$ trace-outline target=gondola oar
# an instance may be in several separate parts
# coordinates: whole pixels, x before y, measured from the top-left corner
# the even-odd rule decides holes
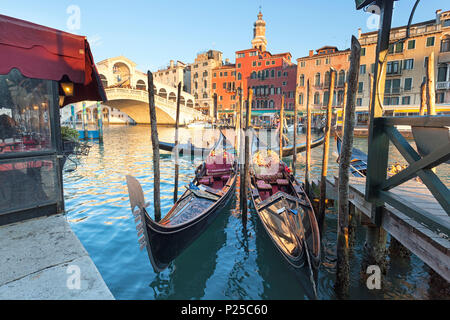
[[[299,222],[301,239],[297,239],[299,238],[297,234],[293,233],[297,240],[303,243],[305,249],[308,265],[310,272],[310,280],[313,286],[313,287],[314,294],[317,301],[318,297],[316,288],[316,284],[314,278],[313,272],[310,255],[309,254],[309,249],[306,240],[306,236],[304,230],[303,224],[301,220],[299,218]],[[289,209],[293,214],[297,215],[298,213],[298,201],[296,201],[296,210]],[[289,225],[292,225],[293,222],[288,217]]]

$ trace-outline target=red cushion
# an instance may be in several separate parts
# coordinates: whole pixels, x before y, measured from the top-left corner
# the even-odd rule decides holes
[[[278,185],[289,185],[289,181],[286,179],[277,179],[276,181]]]
[[[272,186],[271,185],[266,183],[266,182],[262,180],[258,180],[257,183],[257,187],[258,189],[267,190],[272,189]]]
[[[212,181],[212,177],[208,176],[205,176],[199,180],[199,182],[200,184],[209,185],[213,182],[210,181]]]

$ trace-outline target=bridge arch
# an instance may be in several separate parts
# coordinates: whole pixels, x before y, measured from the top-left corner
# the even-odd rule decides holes
[[[144,80],[141,79],[137,81],[136,84],[136,89],[141,90],[147,90],[147,86]]]
[[[176,102],[177,98],[176,94],[172,92],[170,92],[168,98],[170,101],[175,102]]]
[[[188,98],[186,106],[190,108],[193,108],[194,106],[193,102],[190,98],[189,100]]]
[[[163,97],[161,98],[167,99],[167,92],[165,88],[161,88],[160,90],[159,88],[158,96]]]

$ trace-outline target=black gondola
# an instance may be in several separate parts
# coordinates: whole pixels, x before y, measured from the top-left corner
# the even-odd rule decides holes
[[[313,207],[301,184],[297,181],[288,168],[279,158],[275,151],[259,148],[258,138],[254,137],[252,165],[250,172],[250,190],[252,202],[260,221],[269,237],[283,257],[297,270],[307,265],[310,269],[317,269],[320,261],[320,234]]]
[[[211,224],[221,210],[233,196],[235,190],[237,166],[234,156],[223,149],[218,149],[223,143],[216,143],[216,148],[210,152],[206,160],[195,170],[195,178],[189,185],[187,189],[163,219],[157,222],[148,215],[142,189],[138,181],[133,176],[126,176],[132,212],[136,217],[136,222],[142,221],[137,225],[138,236],[142,236],[139,240],[142,249],[146,246],[151,263],[156,273],[163,270]],[[222,134],[218,142],[226,138]]]
[[[294,148],[293,145],[283,146],[283,157],[285,157],[292,156],[294,152]],[[311,142],[311,148],[314,148],[323,144],[325,139],[325,135],[322,135],[322,136]],[[297,143],[296,152],[299,153],[306,151],[306,142],[298,144]]]
[[[366,177],[367,167],[367,154],[356,148],[352,148],[352,153],[350,163],[350,171],[353,176],[358,177]],[[336,132],[335,134],[335,138],[337,147],[337,151],[339,155],[340,155],[342,143],[342,139],[340,137]],[[339,158],[338,156],[337,162],[339,163]]]

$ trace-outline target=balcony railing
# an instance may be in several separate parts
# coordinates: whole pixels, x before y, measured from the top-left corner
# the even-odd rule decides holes
[[[447,82],[437,82],[436,87],[437,90],[446,90],[450,89],[450,81],[445,81]]]

